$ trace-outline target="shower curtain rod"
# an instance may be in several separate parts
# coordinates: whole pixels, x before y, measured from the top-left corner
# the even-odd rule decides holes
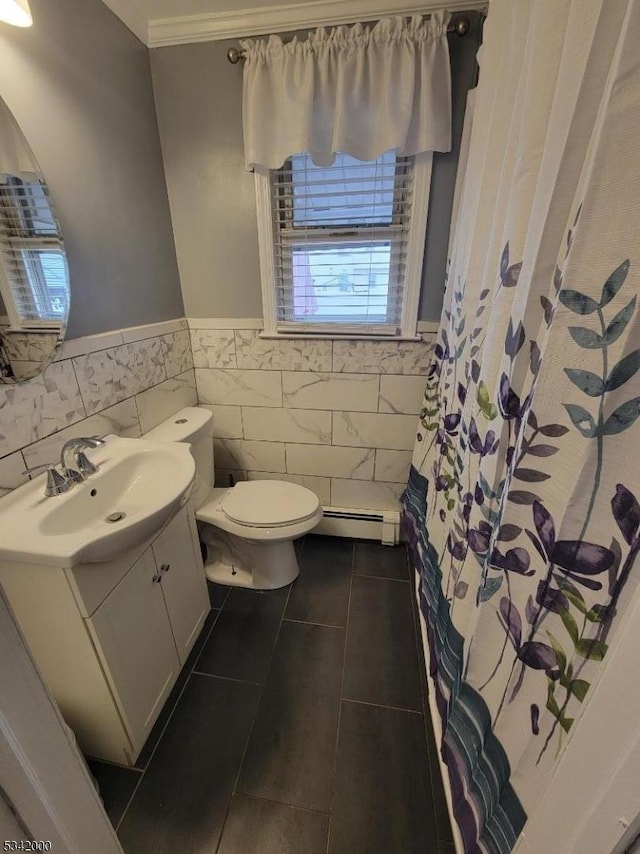
[[[461,17],[447,27],[447,33],[454,33],[459,36],[465,36],[468,32],[470,28],[470,23],[469,19],[465,17]],[[230,63],[236,64],[241,60],[245,58],[245,52],[238,48],[232,47],[227,50],[227,58]],[[426,15],[427,19],[431,17],[430,15]]]

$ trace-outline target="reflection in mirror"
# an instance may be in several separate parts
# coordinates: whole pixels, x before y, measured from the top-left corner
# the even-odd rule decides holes
[[[64,335],[69,309],[69,281],[67,263],[59,226],[46,183],[28,144],[7,106],[0,98],[0,383],[15,383],[34,377],[50,363]]]

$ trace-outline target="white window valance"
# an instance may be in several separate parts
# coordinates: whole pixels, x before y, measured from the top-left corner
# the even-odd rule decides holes
[[[245,53],[243,108],[245,155],[247,167],[281,168],[287,156],[308,151],[317,166],[329,166],[338,151],[369,162],[390,149],[405,157],[427,151],[450,151],[451,123],[451,92],[449,54],[446,32],[449,14],[441,11],[426,19],[416,16],[408,20],[400,17],[386,18],[371,26],[338,27],[329,31],[321,27],[303,40],[295,38],[286,44],[276,35],[265,41],[244,40],[241,45]]]

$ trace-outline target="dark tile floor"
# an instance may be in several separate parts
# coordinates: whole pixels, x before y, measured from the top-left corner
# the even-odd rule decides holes
[[[359,541],[310,536],[298,545],[302,573],[290,588],[266,593],[209,585],[213,609],[134,770],[90,761],[107,810],[127,854],[190,852],[194,854],[454,854],[432,729],[424,713],[426,684],[406,549]]]

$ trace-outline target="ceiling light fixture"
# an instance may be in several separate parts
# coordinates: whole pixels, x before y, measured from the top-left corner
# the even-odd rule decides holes
[[[33,22],[28,0],[0,0],[0,20],[15,26],[22,27],[30,27]]]

